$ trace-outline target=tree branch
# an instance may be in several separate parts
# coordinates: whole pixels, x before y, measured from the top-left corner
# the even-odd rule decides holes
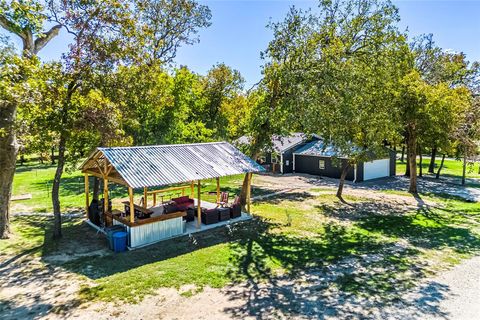
[[[62,27],[62,25],[55,25],[48,31],[44,33],[34,41],[34,54],[37,54],[40,50],[46,46],[46,44],[56,36],[57,36],[59,32]]]
[[[23,40],[25,41],[26,37],[26,36],[14,23],[7,19],[4,15],[0,15],[0,26],[4,28],[6,30],[17,35],[18,36]]]

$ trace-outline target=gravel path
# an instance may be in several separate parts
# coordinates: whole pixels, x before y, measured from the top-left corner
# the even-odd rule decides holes
[[[457,266],[453,269],[439,276],[436,281],[440,284],[448,287],[450,291],[446,294],[445,299],[439,302],[439,309],[445,313],[449,319],[479,319],[480,315],[480,257],[475,257],[475,258],[468,260]]]
[[[401,302],[392,307],[383,309],[381,318],[396,319],[429,319],[476,320],[480,318],[480,256],[470,259],[466,260],[448,271],[441,273],[435,277],[429,279],[415,290],[405,295],[401,298]]]

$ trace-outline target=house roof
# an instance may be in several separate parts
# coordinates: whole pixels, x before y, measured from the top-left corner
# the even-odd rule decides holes
[[[227,142],[215,142],[213,143],[206,143],[125,147],[99,148],[81,165],[81,171],[95,175],[108,173],[108,179],[135,188],[160,186],[232,175],[250,172],[261,172],[265,169]]]
[[[282,153],[301,143],[305,142],[309,137],[309,136],[302,132],[298,132],[292,134],[288,136],[273,135],[271,141],[273,146],[267,151],[274,151],[280,153]],[[240,145],[245,145],[250,143],[250,137],[246,136],[242,136],[236,140],[236,143]],[[320,137],[314,134],[313,137],[320,140]]]
[[[338,153],[336,149],[331,145],[325,145],[325,143],[321,140],[317,140],[319,141],[313,141],[309,143],[295,151],[295,154],[301,155],[322,156],[327,157],[338,156]]]
[[[308,155],[313,156],[332,157],[347,158],[346,154],[341,154],[338,149],[334,148],[334,146],[330,144],[325,144],[325,142],[321,140],[313,141],[303,146],[294,152],[297,155]],[[368,152],[369,156],[373,159],[378,159],[382,158],[383,154],[382,153],[376,154],[367,150],[363,150]],[[352,151],[360,152],[360,149],[352,145]],[[385,152],[387,152],[388,148],[385,148]]]
[[[303,134],[305,133],[297,132],[299,133],[293,133],[292,135],[288,136],[282,136],[274,135],[272,138],[272,142],[274,151],[281,152],[283,152],[303,142],[307,139],[307,135]]]

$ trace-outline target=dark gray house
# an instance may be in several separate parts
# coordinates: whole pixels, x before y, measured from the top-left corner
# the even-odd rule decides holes
[[[310,142],[319,140],[319,137],[315,135],[309,136],[303,133],[294,133],[289,136],[283,136],[273,135],[271,142],[271,147],[265,149],[262,153],[256,160],[256,161],[269,171],[277,173],[293,173],[293,153],[298,149]],[[243,136],[236,141],[237,145],[248,144],[249,142],[249,137]]]
[[[293,153],[293,171],[299,173],[304,173],[335,178],[340,178],[342,165],[347,159],[340,157],[338,162],[331,159],[337,154],[331,146],[325,146],[322,140],[317,140],[305,144],[301,147],[297,148]],[[388,157],[379,158],[369,162],[362,162],[351,168],[347,174],[346,180],[358,182],[396,175],[396,157],[395,152],[388,150]]]

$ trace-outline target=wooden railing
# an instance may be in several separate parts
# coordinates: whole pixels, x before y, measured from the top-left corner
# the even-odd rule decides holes
[[[157,202],[157,194],[166,193],[168,193],[174,191],[181,191],[181,195],[185,197],[186,192],[185,190],[189,188],[190,188],[190,195],[194,196],[193,195],[194,191],[194,185],[192,181],[192,184],[188,185],[173,187],[168,188],[159,190],[154,190],[146,192],[144,197],[144,201],[147,201],[146,196],[149,195],[153,195],[153,206],[155,206]]]

